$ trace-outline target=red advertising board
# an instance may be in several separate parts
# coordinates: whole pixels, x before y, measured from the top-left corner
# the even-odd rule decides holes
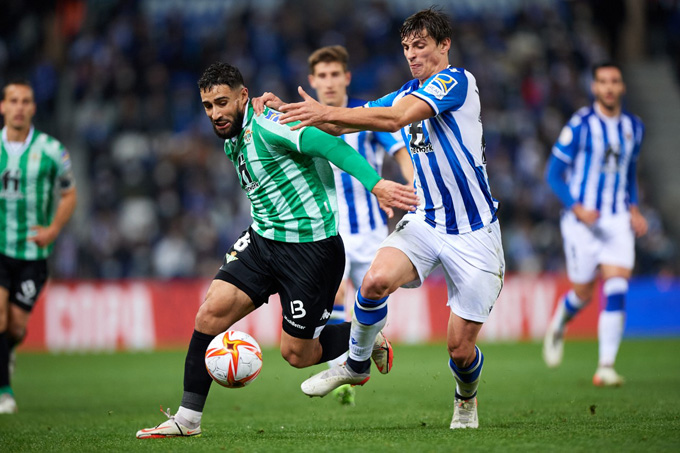
[[[35,308],[29,324],[28,335],[22,347],[26,350],[72,351],[152,350],[150,349],[185,347],[192,333],[195,314],[211,282],[203,280],[160,281],[156,280],[132,280],[128,281],[58,281],[49,283]],[[563,276],[543,275],[539,276],[509,275],[499,298],[481,332],[480,341],[504,341],[533,340],[542,338],[556,302],[568,290],[568,283]],[[394,341],[412,343],[444,340],[450,311],[446,305],[447,289],[444,279],[432,275],[421,288],[413,289],[400,289],[391,296],[386,334]],[[278,296],[273,296],[268,303],[232,327],[250,333],[263,345],[277,345],[280,337],[281,323],[281,310]],[[570,326],[568,335],[574,337],[595,338],[599,300],[595,300]],[[349,305],[354,295],[349,292]]]

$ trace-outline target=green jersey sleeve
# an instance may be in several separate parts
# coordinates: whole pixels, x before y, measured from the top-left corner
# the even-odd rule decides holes
[[[368,162],[353,148],[340,138],[332,136],[318,129],[311,127],[307,127],[303,131],[300,141],[300,152],[317,157],[321,157],[331,162],[341,169],[354,177],[365,187],[370,191],[382,178]]]
[[[333,136],[313,127],[307,127],[294,131],[289,128],[298,122],[283,125],[278,122],[282,113],[267,108],[261,116],[267,121],[268,133],[266,137],[267,142],[281,149],[286,149],[299,152],[310,156],[322,158],[331,162],[344,171],[355,177],[360,183],[370,191],[382,178],[368,162],[355,150],[343,140]]]

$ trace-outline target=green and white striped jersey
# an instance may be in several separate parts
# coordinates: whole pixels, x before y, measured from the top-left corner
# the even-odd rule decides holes
[[[318,241],[338,234],[337,205],[333,173],[327,160],[306,153],[300,146],[301,136],[308,128],[291,132],[290,126],[278,124],[280,113],[269,109],[256,117],[249,102],[242,131],[239,136],[225,141],[225,152],[236,168],[241,184],[251,203],[252,228],[260,235],[271,240],[294,243]]]
[[[44,259],[48,257],[52,249],[53,244],[46,247],[38,247],[34,242],[28,241],[31,227],[39,225],[46,226],[50,224],[55,211],[55,187],[60,177],[70,172],[71,164],[69,154],[60,142],[54,138],[32,128],[25,142],[20,147],[11,146],[7,139],[5,127],[1,131],[0,150],[0,253],[16,259],[31,260]]]

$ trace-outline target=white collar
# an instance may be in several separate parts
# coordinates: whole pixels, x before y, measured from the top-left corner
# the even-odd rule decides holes
[[[595,112],[598,117],[599,118],[606,122],[611,123],[617,123],[619,122],[621,117],[621,113],[618,114],[620,115],[614,116],[615,117],[605,115],[597,102],[595,102],[593,106]]]
[[[8,140],[7,135],[7,127],[2,128],[1,138],[4,143],[5,147],[9,153],[14,154],[22,154],[28,146],[33,138],[34,132],[34,128],[32,125],[26,138],[23,142],[13,142]]]

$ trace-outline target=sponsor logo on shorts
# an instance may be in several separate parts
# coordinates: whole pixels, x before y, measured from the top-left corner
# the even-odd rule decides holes
[[[320,319],[323,320],[327,320],[327,319],[331,318],[331,313],[328,312],[328,310],[324,309],[324,311]]]
[[[34,280],[26,280],[21,283],[21,292],[16,293],[16,299],[21,302],[28,305],[32,305],[35,297],[37,294],[37,289]]]
[[[301,330],[305,330],[306,328],[306,327],[291,320],[286,316],[284,315],[283,317],[286,322],[287,322],[294,327],[299,329]]]

